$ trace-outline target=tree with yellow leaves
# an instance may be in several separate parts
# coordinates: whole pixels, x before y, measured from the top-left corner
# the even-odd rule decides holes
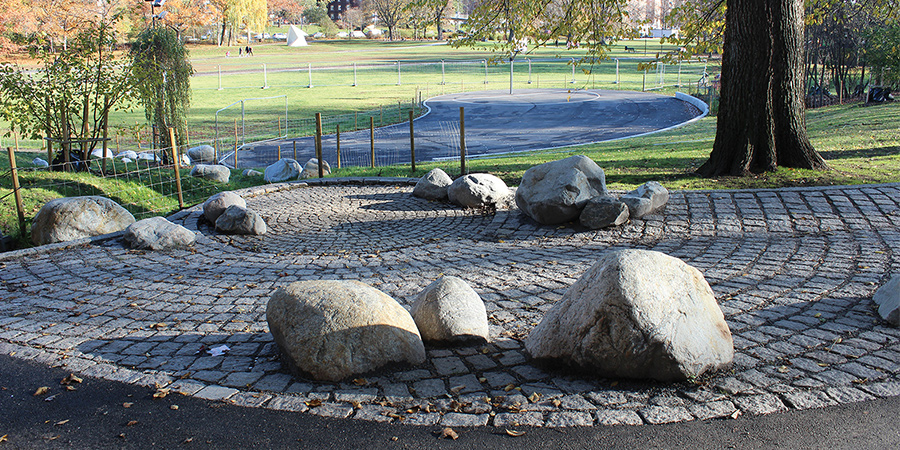
[[[221,33],[219,39],[219,46],[224,45],[226,37],[229,46],[234,41],[242,31],[246,31],[248,43],[253,30],[260,30],[265,26],[267,17],[267,5],[266,0],[210,0],[209,5],[213,7],[221,27]]]

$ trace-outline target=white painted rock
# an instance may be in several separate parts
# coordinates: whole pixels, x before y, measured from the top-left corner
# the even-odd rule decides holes
[[[49,163],[45,160],[41,158],[37,157],[32,160],[32,164],[37,167],[45,168],[49,167]]]
[[[193,164],[217,164],[215,148],[209,145],[201,145],[188,149],[187,154]]]
[[[260,215],[254,211],[238,205],[231,205],[216,219],[215,224],[216,229],[227,234],[254,235],[261,235],[267,233],[267,225]]]
[[[525,344],[532,357],[580,367],[598,376],[662,380],[681,380],[730,367],[734,354],[732,336],[709,286],[699,271],[680,260],[658,252],[643,250],[622,250],[607,254],[576,281],[527,338]]]
[[[873,301],[878,305],[878,313],[880,317],[895,327],[900,327],[900,275],[894,275],[887,283],[877,290],[873,297]]]
[[[414,188],[412,195],[429,200],[444,201],[448,199],[448,195],[447,190],[453,181],[449,175],[441,169],[435,168],[428,172],[426,175],[419,179]]]
[[[218,218],[229,206],[236,205],[243,207],[246,207],[246,201],[239,195],[230,191],[226,191],[217,193],[209,197],[203,204],[203,210],[204,216],[208,222],[215,223]]]
[[[197,177],[216,182],[223,183],[228,183],[230,178],[230,170],[227,166],[221,165],[208,165],[200,164],[194,166],[191,171],[190,176]]]
[[[650,181],[627,193],[619,199],[628,206],[631,218],[639,219],[662,208],[667,203],[669,196],[668,190],[658,182],[654,181]]]
[[[104,151],[102,147],[100,148],[95,148],[91,153],[91,157],[97,159],[106,159],[113,158],[113,153],[111,149],[107,148],[104,157]]]
[[[593,198],[587,202],[578,219],[582,225],[590,229],[599,229],[614,226],[618,226],[624,224],[629,219],[629,210],[626,204],[608,196],[602,196]]]
[[[283,158],[267,167],[264,172],[264,178],[266,182],[272,183],[285,181],[299,177],[301,170],[301,166],[296,160],[288,158]]]
[[[126,150],[121,152],[116,155],[117,158],[127,158],[133,161],[134,160],[138,159],[138,154],[135,152],[130,150]]]
[[[411,310],[411,314],[424,340],[445,343],[451,343],[473,341],[487,341],[489,337],[488,323],[485,305],[479,295],[461,278],[450,276],[444,276],[430,284],[418,297]]]
[[[135,222],[133,215],[115,202],[105,197],[93,196],[85,196],[54,199],[45,204],[34,218],[32,225],[32,242],[36,245],[41,245],[78,239],[111,233],[123,230],[129,225]]]
[[[152,217],[135,222],[127,227],[123,236],[124,242],[130,247],[136,249],[147,249],[159,251],[192,246],[197,241],[195,233],[180,225],[175,224],[162,217]]]
[[[425,361],[424,345],[412,318],[402,306],[383,292],[357,281],[299,281],[280,288],[271,296],[266,309],[266,316],[270,331],[282,355],[282,362],[292,372],[319,380],[337,381],[376,370],[386,365],[399,363],[420,364]]]
[[[605,180],[605,174],[601,168],[589,158],[583,155],[577,155],[560,160],[546,163],[529,168],[524,175],[515,196],[516,204],[521,211],[536,221],[543,224],[558,224],[577,219],[588,200],[595,197],[608,195]]]
[[[503,181],[494,175],[482,173],[471,174],[460,177],[453,181],[447,189],[448,198],[450,202],[466,208],[479,208],[489,206],[494,206],[505,201],[511,194],[509,189]]]
[[[319,176],[318,169],[318,159],[312,158],[305,164],[303,170],[300,175],[300,179],[312,178],[316,178]],[[327,161],[323,161],[323,176],[327,176],[331,173],[331,169],[329,164]]]

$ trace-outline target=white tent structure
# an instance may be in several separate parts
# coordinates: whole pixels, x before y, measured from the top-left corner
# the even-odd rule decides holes
[[[307,46],[308,44],[305,38],[308,34],[291,24],[288,34],[287,39],[287,46],[292,47],[296,47]]]

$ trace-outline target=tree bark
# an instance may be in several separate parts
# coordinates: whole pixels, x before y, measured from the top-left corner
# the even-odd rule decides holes
[[[720,104],[715,142],[709,160],[698,169],[699,174],[707,177],[727,175],[740,176],[773,170],[778,166],[823,169],[827,167],[821,157],[813,148],[806,133],[803,97],[804,91],[803,66],[803,17],[802,0],[727,0],[725,39],[722,64]]]

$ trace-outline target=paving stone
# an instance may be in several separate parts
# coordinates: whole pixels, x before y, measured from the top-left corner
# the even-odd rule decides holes
[[[593,423],[593,418],[591,414],[586,412],[551,412],[548,417],[545,423],[546,427],[556,428],[580,426],[591,426]]]
[[[447,413],[441,418],[440,423],[442,426],[453,427],[462,427],[481,426],[486,425],[490,417],[490,414],[475,414],[453,413]]]
[[[360,407],[352,417],[355,419],[379,422],[392,422],[396,417],[400,417],[397,413],[396,409],[378,405],[365,405]]]
[[[224,400],[239,392],[237,389],[229,388],[223,386],[211,385],[203,388],[194,394],[192,395],[202,399],[211,400]]]
[[[228,402],[229,402],[238,406],[251,407],[260,407],[273,397],[271,394],[255,392],[238,392],[228,398]]]
[[[644,423],[640,415],[636,412],[632,410],[604,409],[597,412],[596,416],[597,420],[600,425],[640,425]]]
[[[763,395],[740,396],[733,397],[733,402],[743,411],[749,414],[759,415],[772,413],[786,410],[785,406],[778,397],[772,394],[761,394]]]
[[[438,413],[428,413],[419,412],[407,415],[406,415],[402,423],[409,425],[434,425],[438,423],[441,419],[441,415]]]
[[[789,406],[796,409],[808,409],[829,406],[836,404],[837,403],[824,392],[816,390],[817,391],[799,391],[784,393],[783,396],[785,403]]]
[[[714,418],[718,418],[730,416],[737,410],[735,406],[731,401],[724,400],[722,401],[716,401],[691,405],[688,406],[688,411],[700,420],[705,420]]]
[[[655,406],[647,406],[638,410],[639,414],[650,424],[657,424],[688,421],[695,419],[686,408],[679,406],[675,407]]]
[[[826,393],[840,403],[848,403],[872,400],[876,398],[859,389],[847,386],[842,386],[838,387],[831,387],[826,389]]]
[[[309,409],[305,402],[305,398],[289,395],[275,395],[269,402],[265,404],[265,407],[269,409],[289,411],[304,412]]]
[[[337,403],[322,403],[318,406],[309,408],[309,412],[312,414],[325,417],[341,419],[349,417],[354,412],[354,408],[345,404]]]
[[[539,427],[543,426],[544,422],[543,415],[538,412],[522,412],[520,413],[500,413],[495,415],[493,421],[493,426],[506,428],[511,427],[526,426]]]

